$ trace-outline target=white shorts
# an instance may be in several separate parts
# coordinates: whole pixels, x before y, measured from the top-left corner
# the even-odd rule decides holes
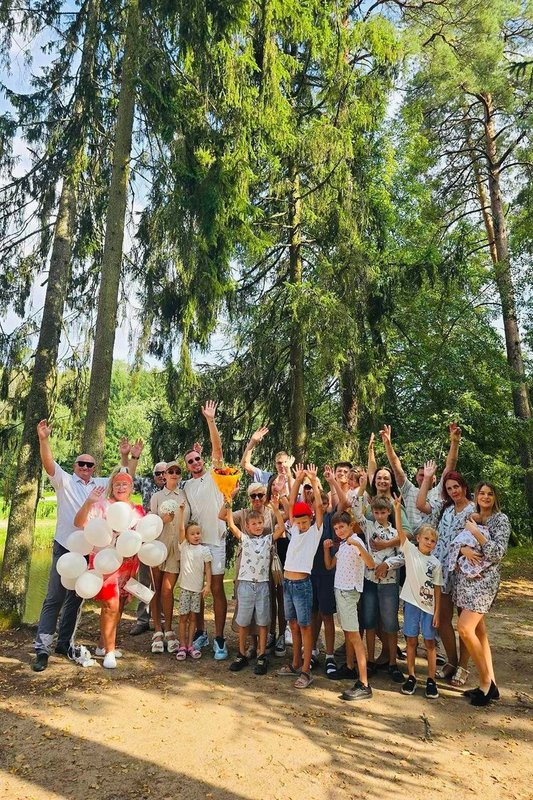
[[[212,556],[211,567],[212,575],[224,575],[226,562],[226,543],[223,539],[220,544],[206,544],[210,551]]]

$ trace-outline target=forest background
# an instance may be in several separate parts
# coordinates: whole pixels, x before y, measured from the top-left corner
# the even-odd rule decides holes
[[[153,461],[178,455],[195,440],[205,438],[199,407],[207,397],[221,401],[218,416],[227,462],[237,462],[253,429],[266,423],[271,431],[253,458],[265,467],[280,447],[320,464],[342,456],[365,463],[367,438],[385,422],[392,425],[394,444],[408,472],[428,457],[444,463],[448,423],[458,420],[463,432],[459,468],[472,484],[482,477],[499,485],[516,541],[533,535],[533,428],[530,395],[533,338],[532,269],[533,3],[504,0],[412,0],[389,2],[245,0],[28,2],[0,1],[2,88],[0,123],[0,309],[0,489],[9,517],[0,582],[0,620],[15,625],[23,617],[41,472],[34,426],[43,416],[53,420],[55,456],[67,467],[80,449],[96,455],[104,475],[116,462],[117,438],[124,433],[148,441],[139,469],[148,472]],[[112,361],[117,327],[126,323],[131,335],[129,363]]]

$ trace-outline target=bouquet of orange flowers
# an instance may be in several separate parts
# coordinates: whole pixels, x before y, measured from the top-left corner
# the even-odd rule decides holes
[[[224,466],[225,467],[212,468],[211,473],[215,482],[215,483],[223,495],[226,502],[231,502],[231,496],[239,481],[241,476],[241,473],[239,469],[234,467]]]

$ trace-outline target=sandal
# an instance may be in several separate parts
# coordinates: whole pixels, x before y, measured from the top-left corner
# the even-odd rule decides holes
[[[151,652],[155,654],[159,654],[164,653],[164,636],[163,632],[159,631],[160,632],[154,632],[152,636],[151,648]]]
[[[301,673],[294,684],[295,688],[302,689],[308,688],[313,681],[313,678],[310,673],[302,672]]]
[[[184,646],[180,646],[176,654],[176,659],[179,661],[183,661],[186,659],[187,653],[187,648]]]
[[[189,646],[191,647],[187,648],[187,653],[192,659],[196,660],[200,658],[201,658],[202,654],[200,650],[197,649],[193,646]]]
[[[451,678],[451,685],[455,687],[460,687],[464,686],[469,676],[470,672],[466,669],[460,666],[458,666],[455,672]]]
[[[179,641],[174,631],[170,630],[165,632],[164,636],[167,650],[170,654],[176,652],[179,648]]]
[[[290,664],[286,664],[279,669],[276,674],[282,677],[288,677],[297,676],[301,675],[301,670],[297,670]]]
[[[449,662],[445,662],[441,667],[436,673],[436,678],[448,680],[456,673],[457,667]]]

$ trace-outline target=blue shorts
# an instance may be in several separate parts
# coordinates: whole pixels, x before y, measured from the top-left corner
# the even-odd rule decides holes
[[[299,625],[306,626],[311,625],[312,617],[313,593],[312,589],[311,578],[308,577],[304,579],[294,580],[284,578],[283,582],[284,598],[284,610],[287,621],[297,621]]]
[[[259,582],[239,580],[237,586],[237,604],[236,623],[241,627],[248,627],[251,623],[255,611],[255,621],[258,626],[264,627],[270,625],[271,615],[270,590],[269,581]]]
[[[433,619],[433,614],[425,611],[416,606],[405,601],[404,604],[404,617],[403,632],[406,637],[418,637],[421,631],[424,640],[435,640],[437,633],[437,629],[433,627],[432,623]]]
[[[326,616],[332,616],[336,611],[336,605],[334,585],[335,575],[333,571],[327,574],[311,574],[311,579],[313,594],[313,611],[317,611]]]
[[[399,629],[398,615],[399,607],[399,588],[397,583],[382,584],[370,581],[365,578],[362,598],[361,615],[362,626],[366,630],[372,630],[377,628],[380,617],[384,633],[396,633]]]

